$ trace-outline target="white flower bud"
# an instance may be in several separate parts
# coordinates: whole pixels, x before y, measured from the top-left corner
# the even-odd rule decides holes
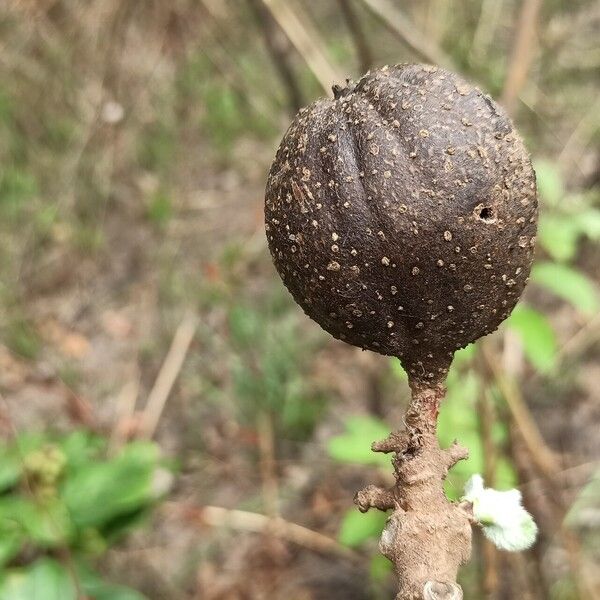
[[[519,490],[500,491],[484,487],[482,475],[476,474],[471,477],[465,487],[465,494],[462,499],[472,504],[474,518],[482,527],[485,536],[500,549],[511,551],[522,551],[532,546],[535,541],[538,529],[532,517],[523,507],[521,494]]]

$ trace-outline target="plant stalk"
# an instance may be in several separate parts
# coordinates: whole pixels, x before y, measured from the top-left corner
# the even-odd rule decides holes
[[[468,451],[456,442],[447,449],[440,448],[437,438],[437,421],[440,404],[445,395],[446,390],[443,384],[426,384],[421,381],[410,380],[411,399],[405,418],[405,430],[392,433],[385,440],[372,444],[373,452],[395,453],[392,460],[396,482],[391,489],[383,489],[371,485],[355,494],[355,502],[362,513],[374,507],[379,510],[392,510],[380,539],[380,551],[393,563],[398,577],[399,590],[395,600],[457,600],[463,597],[462,590],[456,582],[458,567],[467,562],[471,553],[471,524],[469,511],[461,505],[449,501],[444,494],[443,482],[450,468],[460,460],[468,458]]]

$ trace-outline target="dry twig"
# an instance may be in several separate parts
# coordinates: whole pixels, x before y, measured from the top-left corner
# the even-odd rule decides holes
[[[361,24],[360,20],[357,16],[352,4],[352,0],[338,0],[342,14],[345,20],[352,37],[356,51],[360,64],[360,69],[363,73],[369,70],[373,65],[373,56],[366,36]]]
[[[153,436],[159,420],[169,395],[182,366],[193,338],[197,324],[197,317],[189,311],[184,317],[175,334],[167,355],[157,377],[154,385],[149,395],[142,419],[141,431],[149,438]]]
[[[204,506],[198,507],[175,503],[168,503],[166,507],[173,506],[181,511],[188,520],[199,524],[214,527],[226,527],[241,531],[257,533],[267,533],[319,553],[331,554],[345,558],[357,563],[361,562],[361,557],[353,551],[339,544],[336,540],[303,526],[287,521],[281,517],[271,518],[261,514],[246,511],[215,506]]]
[[[318,34],[303,17],[294,10],[287,1],[277,0],[262,0],[304,60],[325,91],[330,94],[332,83],[343,81],[344,77],[340,77],[340,71],[328,60],[326,49]]]
[[[286,90],[288,97],[288,103],[293,112],[296,112],[304,105],[302,91],[295,75],[290,59],[290,46],[289,39],[280,29],[280,28],[261,0],[247,0],[251,9],[255,15],[257,22],[262,30],[265,44],[274,65],[277,70]]]
[[[520,11],[514,43],[507,71],[507,75],[502,94],[501,101],[509,114],[514,111],[516,101],[525,83],[534,56],[537,22],[542,0],[523,0]]]
[[[279,514],[279,489],[276,472],[275,444],[272,415],[266,412],[262,412],[258,418],[258,424],[260,459],[260,466],[262,485],[263,498],[265,510],[269,517],[277,517]]]
[[[398,8],[388,0],[363,0],[364,4],[369,8],[372,13],[378,17],[391,32],[421,58],[431,63],[445,67],[452,68],[452,61],[440,48],[430,42]]]
[[[486,344],[481,344],[481,354],[488,370],[492,375],[500,392],[505,400],[513,418],[522,434],[533,460],[543,474],[550,478],[554,478],[556,473],[561,469],[554,452],[546,444],[518,388],[504,374],[497,359]]]

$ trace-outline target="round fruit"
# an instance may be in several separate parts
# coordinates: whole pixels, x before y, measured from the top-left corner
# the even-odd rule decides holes
[[[265,214],[268,243],[277,269],[290,292],[306,313],[333,336],[360,347],[398,357],[414,379],[433,382],[443,380],[455,351],[493,330],[509,315],[526,284],[534,252],[537,212],[535,175],[523,143],[504,111],[489,97],[454,74],[438,68],[418,65],[398,65],[367,73],[358,83],[349,82],[346,88],[334,88],[335,99],[320,100],[301,110],[282,140],[267,181]]]

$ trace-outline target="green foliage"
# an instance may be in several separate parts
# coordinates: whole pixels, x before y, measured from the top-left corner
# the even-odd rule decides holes
[[[450,499],[456,500],[461,497],[466,482],[473,474],[484,472],[484,453],[479,410],[478,409],[478,398],[484,392],[479,375],[473,364],[477,345],[471,345],[456,353],[456,357],[447,379],[447,395],[441,408],[438,424],[438,436],[442,447],[449,447],[455,439],[469,449],[469,459],[458,462],[450,471],[445,484],[446,493]],[[517,478],[514,468],[502,455],[502,449],[508,437],[506,426],[502,421],[496,421],[491,438],[499,452],[493,486],[498,489],[509,489],[515,486]]]
[[[351,548],[357,547],[369,540],[380,536],[387,519],[387,515],[381,511],[371,510],[366,513],[362,513],[354,507],[346,512],[342,520],[338,537],[340,543]]]
[[[301,335],[297,315],[286,311],[277,311],[273,304],[271,313],[236,304],[231,310],[229,316],[229,329],[235,354],[232,359],[232,370],[240,415],[246,423],[255,424],[259,414],[266,413],[272,415],[277,433],[284,438],[303,439],[311,433],[324,408],[324,398],[311,384],[308,376],[309,360],[314,344]]]
[[[149,220],[160,227],[167,225],[173,214],[173,208],[171,199],[169,195],[163,191],[159,190],[151,196],[146,213]]]
[[[162,468],[158,448],[151,442],[138,441],[129,443],[115,456],[107,457],[106,440],[81,430],[65,436],[22,435],[0,453],[0,600],[40,598],[45,600],[77,598],[72,574],[65,566],[49,557],[68,553],[76,565],[75,571],[83,590],[95,598],[138,600],[143,597],[133,591],[106,583],[90,568],[89,559],[107,550],[110,545],[139,523],[166,490],[158,490],[155,481]],[[27,557],[42,555],[34,562],[27,565]]]
[[[25,207],[27,202],[33,198],[37,192],[37,183],[34,177],[26,171],[15,167],[5,167],[0,172],[0,215],[7,217],[17,217]]]
[[[381,554],[376,554],[371,559],[369,566],[369,573],[371,581],[376,582],[384,582],[393,571],[393,566],[392,562]]]
[[[40,558],[29,567],[24,569],[11,569],[4,574],[0,580],[0,600],[29,600],[33,599],[54,600],[77,600],[77,591],[75,583],[65,568],[55,560],[48,558]]]
[[[40,340],[32,324],[27,320],[16,315],[14,315],[12,320],[8,323],[3,332],[3,337],[8,347],[18,355],[28,359],[34,359],[38,355],[41,344]]]
[[[356,415],[348,418],[345,422],[345,432],[330,439],[328,443],[328,455],[339,462],[367,465],[376,465],[384,468],[390,466],[390,458],[383,454],[373,452],[370,444],[374,441],[386,438],[390,430],[388,425],[379,419],[368,415]]]
[[[479,417],[476,407],[477,396],[479,389],[479,381],[475,372],[471,370],[460,376],[454,368],[449,375],[447,386],[447,394],[440,412],[438,424],[438,436],[442,447],[446,447],[452,444],[455,439],[459,439],[460,443],[469,449],[469,459],[465,461],[459,461],[449,473],[445,486],[446,492],[451,499],[456,500],[461,496],[464,484],[472,474],[483,472],[483,446],[479,430]]]
[[[392,358],[390,361],[391,370],[395,377],[400,381],[408,381],[408,376],[406,372],[402,366],[400,360],[397,358]]]
[[[600,298],[595,284],[584,274],[564,264],[545,262],[534,264],[531,274],[531,281],[570,303],[584,314],[594,314],[600,307]]]
[[[557,345],[555,333],[547,318],[538,311],[524,304],[519,304],[506,322],[507,327],[518,334],[521,340],[526,358],[539,372],[547,372],[554,366],[557,352]]]
[[[84,463],[71,470],[61,489],[61,496],[69,512],[74,525],[80,528],[91,527],[105,530],[113,536],[119,531],[114,529],[116,523],[120,528],[126,525],[120,518],[124,516],[129,518],[148,507],[154,499],[154,493],[152,489],[152,480],[159,456],[157,447],[153,444],[145,442],[133,442],[124,448],[120,454],[109,461]],[[83,495],[80,490],[86,490]]]
[[[541,245],[548,254],[555,260],[561,262],[568,262],[576,258],[581,239],[586,237],[596,242],[600,237],[600,211],[594,208],[585,208],[576,212],[567,213],[563,212],[545,212],[540,216],[538,238]]]
[[[111,584],[104,581],[82,563],[76,563],[71,571],[64,565],[52,558],[45,557],[38,559],[29,566],[24,568],[10,568],[0,575],[0,600],[75,600],[79,599],[75,577],[80,588],[91,600],[143,600],[144,596],[132,589],[122,586]]]
[[[247,96],[217,74],[207,57],[202,52],[191,57],[180,71],[177,86],[182,101],[193,104],[201,103],[202,111],[198,121],[202,131],[210,141],[212,149],[221,157],[227,157],[237,140],[244,135],[251,134],[261,137],[268,137],[274,133],[272,125],[262,112],[255,109],[261,93],[254,93],[252,103]],[[247,67],[251,62],[254,70],[261,69],[253,57],[244,57],[249,60],[241,60]],[[270,102],[270,96],[265,99]]]

